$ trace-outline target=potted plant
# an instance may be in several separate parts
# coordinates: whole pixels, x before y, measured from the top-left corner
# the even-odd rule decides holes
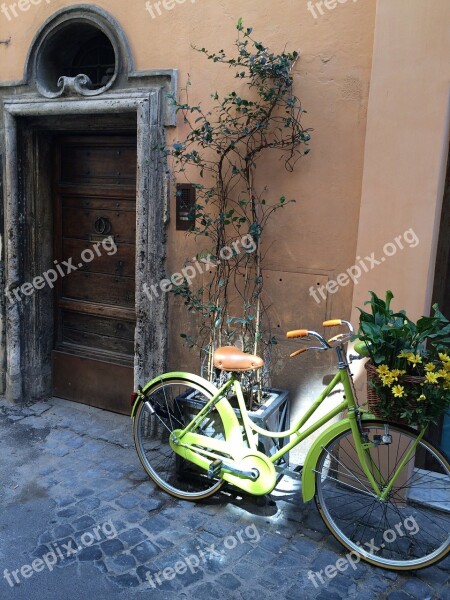
[[[370,357],[365,366],[368,374],[368,396],[369,410],[378,416],[393,420],[400,420],[411,426],[427,427],[431,423],[436,423],[437,419],[450,408],[450,322],[439,310],[437,305],[433,306],[433,316],[423,316],[415,322],[408,318],[404,310],[393,311],[390,305],[393,295],[391,291],[387,291],[385,299],[379,298],[374,292],[370,292],[371,299],[364,304],[370,304],[370,313],[360,309],[359,329],[357,335],[359,341],[355,347],[357,351]]]
[[[271,52],[268,47],[252,38],[252,28],[244,28],[240,18],[237,25],[238,35],[233,56],[227,56],[224,50],[210,52],[204,48],[194,48],[212,62],[222,64],[235,71],[236,88],[223,95],[212,92],[213,107],[206,112],[200,104],[190,104],[187,85],[184,103],[173,98],[177,114],[181,115],[188,132],[185,138],[162,150],[171,158],[177,181],[192,182],[197,194],[195,204],[190,212],[191,228],[189,233],[197,238],[200,249],[196,256],[185,263],[208,259],[209,279],[204,277],[203,284],[195,287],[185,279],[171,290],[184,302],[188,311],[200,317],[196,335],[180,334],[191,348],[200,348],[204,376],[217,383],[218,375],[213,366],[212,355],[216,348],[225,345],[236,345],[246,352],[263,355],[267,359],[270,348],[276,341],[265,318],[266,309],[262,297],[264,281],[263,240],[267,225],[274,213],[294,201],[280,194],[276,195],[258,182],[258,166],[262,157],[278,152],[285,168],[292,171],[298,159],[309,152],[310,130],[302,128],[301,120],[304,110],[298,97],[294,94],[292,70],[299,56],[297,52]],[[252,401],[252,389],[261,390],[262,378],[257,381],[247,374],[245,378],[249,408]]]

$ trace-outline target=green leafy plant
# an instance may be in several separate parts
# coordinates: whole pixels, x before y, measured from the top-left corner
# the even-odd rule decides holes
[[[189,312],[201,316],[197,335],[181,334],[190,346],[202,349],[209,357],[207,375],[213,380],[214,371],[211,359],[213,350],[221,345],[234,344],[249,352],[263,354],[275,341],[264,319],[266,308],[261,297],[264,281],[262,240],[269,220],[278,211],[295,201],[280,194],[275,195],[257,184],[257,167],[261,156],[278,151],[284,167],[291,172],[298,159],[309,153],[310,130],[302,128],[301,119],[304,112],[301,102],[294,93],[292,71],[299,57],[297,52],[272,53],[268,47],[252,38],[252,28],[244,28],[241,18],[237,24],[238,35],[233,56],[227,56],[224,50],[211,52],[204,48],[193,47],[211,62],[227,66],[235,72],[236,88],[222,96],[212,92],[213,108],[205,112],[200,104],[190,104],[188,91],[191,81],[184,90],[185,102],[174,101],[177,113],[181,114],[188,132],[185,138],[163,150],[172,160],[177,177],[195,181],[196,204],[190,216],[192,223],[191,234],[203,240],[202,251],[194,258],[201,261],[207,254],[213,267],[208,280],[195,289],[186,280],[172,291],[183,300]],[[238,247],[243,236],[252,241],[253,249]],[[231,249],[224,261],[221,252],[224,247]]]
[[[390,305],[394,295],[388,290],[384,301],[371,291],[371,300],[365,303],[370,305],[370,313],[360,309],[359,329],[357,337],[364,346],[375,368],[376,374],[368,383],[375,390],[380,402],[379,406],[381,415],[387,418],[399,418],[411,425],[426,426],[436,420],[450,408],[450,322],[439,310],[437,305],[433,306],[433,316],[423,316],[415,322],[408,318],[404,310],[394,312]]]

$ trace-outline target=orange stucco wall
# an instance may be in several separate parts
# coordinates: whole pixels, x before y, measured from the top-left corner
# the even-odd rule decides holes
[[[382,246],[411,229],[419,240],[389,256],[366,275],[362,285],[355,286],[353,304],[361,307],[369,288],[382,295],[389,288],[394,291],[396,308],[406,308],[414,319],[430,310],[448,148],[449,126],[450,38],[449,34],[450,4],[445,0],[437,0],[431,4],[422,0],[380,0],[378,4],[365,153],[364,173],[357,250],[358,255],[364,256],[374,251],[383,256]]]
[[[357,256],[365,256],[375,252],[380,264],[365,274],[360,284],[354,287],[352,321],[357,324],[358,313],[355,307],[362,306],[371,289],[383,297],[386,290],[391,288],[395,296],[392,305],[394,309],[406,309],[411,318],[416,319],[423,314],[429,314],[432,298],[435,264],[449,143],[449,125],[450,39],[448,26],[450,22],[450,4],[445,0],[437,0],[431,4],[423,0],[378,0],[373,61],[366,136],[364,171],[357,249]],[[388,257],[383,251],[384,245],[393,242],[397,247],[395,253]],[[365,381],[360,369],[357,378],[363,387]],[[394,241],[400,238],[403,249]],[[395,246],[386,248],[391,255]],[[411,243],[405,243],[404,232]]]

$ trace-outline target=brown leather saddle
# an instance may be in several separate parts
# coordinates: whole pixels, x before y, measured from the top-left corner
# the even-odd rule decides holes
[[[224,346],[217,349],[214,353],[213,358],[215,367],[225,371],[247,371],[259,369],[264,365],[264,360],[257,356],[245,353],[236,347],[234,346]]]

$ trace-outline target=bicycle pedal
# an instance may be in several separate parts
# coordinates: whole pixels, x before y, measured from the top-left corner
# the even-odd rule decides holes
[[[212,462],[211,462],[209,466],[207,475],[209,479],[217,478],[219,476],[222,469],[223,468],[223,464],[221,460],[217,459]]]

